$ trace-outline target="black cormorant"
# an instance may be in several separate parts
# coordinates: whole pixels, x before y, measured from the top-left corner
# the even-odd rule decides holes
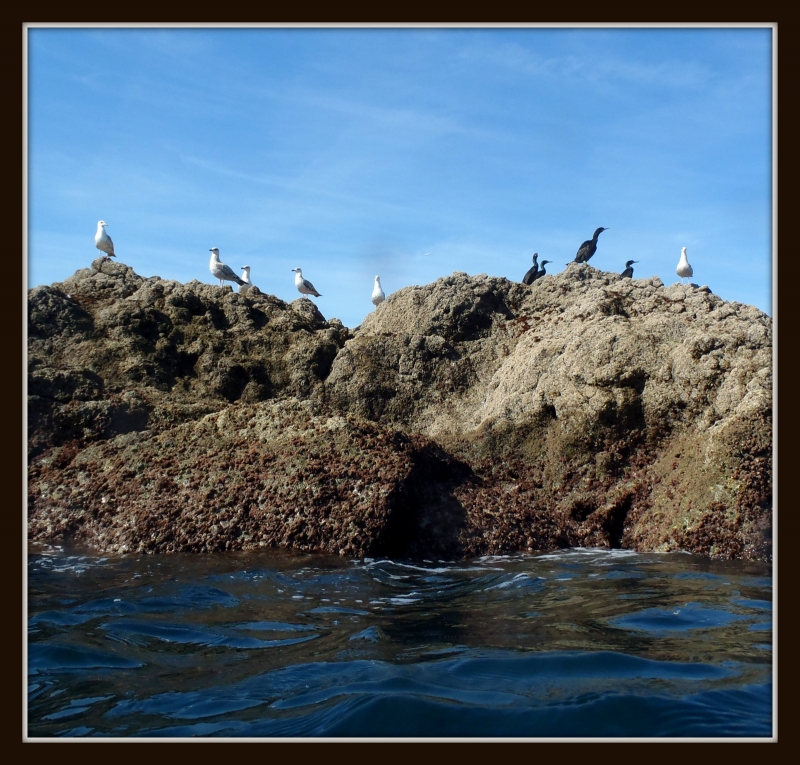
[[[532,260],[534,265],[527,271],[522,280],[522,283],[529,285],[535,280],[538,269],[537,261],[538,259],[538,253],[534,253]]]
[[[546,274],[545,265],[552,261],[542,260],[541,266],[537,272],[534,276],[531,283],[537,280]]]
[[[574,262],[581,263],[586,263],[595,254],[597,247],[597,241],[600,234],[608,228],[601,227],[596,229],[591,240],[588,240],[582,243],[575,257]]]
[[[626,266],[625,271],[621,272],[621,276],[625,277],[632,278],[633,274],[633,269],[631,264],[639,262],[637,261],[630,260],[626,262]]]

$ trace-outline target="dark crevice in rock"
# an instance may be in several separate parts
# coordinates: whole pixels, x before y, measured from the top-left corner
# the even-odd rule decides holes
[[[370,551],[370,555],[412,559],[456,559],[462,556],[462,545],[460,537],[466,523],[466,510],[453,494],[455,488],[471,478],[472,472],[470,468],[435,445],[428,444],[415,450],[412,455],[412,470],[392,499],[390,512],[386,523]]]

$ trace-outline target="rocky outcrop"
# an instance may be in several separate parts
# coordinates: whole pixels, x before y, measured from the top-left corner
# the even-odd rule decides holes
[[[235,406],[159,432],[132,432],[79,449],[57,451],[34,462],[31,469],[31,501],[36,510],[29,526],[34,538],[50,538],[68,534],[113,552],[208,551],[276,546],[346,555],[402,554],[406,549],[390,531],[418,510],[420,483],[429,491],[442,490],[442,486],[469,471],[427,441],[346,416],[316,417],[307,402],[292,400]],[[437,549],[442,555],[453,555],[458,533],[435,535],[420,528],[425,550]],[[428,506],[428,522],[434,518]]]
[[[30,534],[38,540],[73,534],[102,549],[147,551],[243,549],[267,545],[359,555],[459,557],[576,545],[597,545],[645,550],[682,549],[716,557],[769,558],[771,551],[771,319],[753,307],[726,302],[703,287],[624,278],[579,264],[527,286],[500,278],[456,273],[425,286],[405,288],[389,296],[354,332],[323,317],[308,299],[287,304],[268,295],[241,296],[224,287],[141,278],[122,264],[98,262],[63,283],[31,290],[29,344]]]
[[[64,282],[29,291],[29,449],[32,456],[49,447],[76,440],[83,444],[124,433],[165,427],[218,411],[235,401],[254,402],[287,395],[307,398],[320,386],[350,332],[338,321],[327,322],[309,299],[300,299],[288,304],[271,296],[244,297],[226,288],[198,283],[183,284],[158,278],[144,279],[122,264],[97,260],[91,269],[83,269]]]

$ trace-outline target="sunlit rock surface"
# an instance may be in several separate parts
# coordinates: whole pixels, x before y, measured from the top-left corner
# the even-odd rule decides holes
[[[243,296],[226,287],[141,278],[124,264],[98,261],[62,283],[29,291],[29,374],[30,536],[38,540],[74,535],[106,551],[218,550],[273,546],[356,555],[459,557],[577,545],[689,551],[716,557],[769,559],[771,552],[772,455],[772,321],[754,307],[723,301],[704,287],[630,279],[574,264],[529,286],[496,277],[456,274],[391,294],[354,332],[323,316],[310,300],[283,301],[260,293]]]

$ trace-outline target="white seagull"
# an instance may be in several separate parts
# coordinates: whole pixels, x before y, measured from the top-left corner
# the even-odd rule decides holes
[[[295,280],[295,284],[299,292],[303,295],[314,295],[316,298],[321,296],[317,291],[311,282],[303,278],[301,268],[296,268],[291,270],[296,273]]]
[[[688,249],[684,246],[681,251],[680,261],[676,269],[676,274],[683,279],[684,278],[688,278],[693,276],[693,270],[687,259],[686,250]]]
[[[213,276],[220,280],[220,286],[224,286],[224,280],[232,281],[240,285],[245,283],[235,273],[230,267],[222,263],[219,258],[219,249],[215,247],[210,249],[211,255],[209,267]]]
[[[381,287],[380,278],[377,274],[375,277],[374,287],[371,298],[372,303],[377,307],[381,303],[385,300],[385,294]]]
[[[97,231],[95,235],[95,247],[105,253],[103,260],[108,260],[112,257],[116,257],[114,250],[114,246],[110,236],[106,233],[105,228],[108,224],[104,221],[100,220],[98,223]]]
[[[239,293],[244,294],[248,292],[253,285],[250,279],[250,265],[246,265],[241,267],[242,271],[242,275],[241,277],[243,284],[239,286]]]

